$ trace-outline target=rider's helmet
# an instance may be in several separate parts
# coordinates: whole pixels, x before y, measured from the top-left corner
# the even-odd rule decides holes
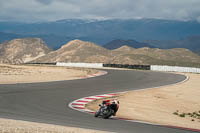
[[[102,104],[106,104],[106,101],[102,101]]]
[[[103,100],[102,104],[108,104],[110,101],[111,100]]]
[[[113,103],[118,104],[119,104],[119,102],[117,98],[114,98]]]

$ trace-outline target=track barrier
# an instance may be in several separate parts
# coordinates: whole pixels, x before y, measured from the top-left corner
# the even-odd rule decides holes
[[[93,68],[102,68],[103,67],[103,63],[69,63],[57,62],[56,65],[58,66],[62,66],[75,67],[80,67]]]
[[[200,73],[200,68],[185,67],[173,66],[165,66],[155,65],[151,65],[150,68],[150,70],[154,71],[158,71],[173,72],[179,72],[194,73]]]
[[[71,63],[57,62],[56,65],[59,66],[77,67],[96,68],[110,67],[117,68],[123,68],[130,69],[147,70],[156,71],[173,72],[178,72],[195,73],[200,73],[200,68],[184,67],[176,66],[156,65],[137,65],[121,64],[111,64],[95,63]]]
[[[103,67],[108,67],[121,68],[133,69],[146,70],[150,70],[150,65],[136,65],[122,64],[103,64]]]

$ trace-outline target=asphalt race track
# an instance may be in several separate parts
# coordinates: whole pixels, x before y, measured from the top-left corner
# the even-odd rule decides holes
[[[0,117],[38,122],[54,124],[77,127],[93,129],[126,133],[188,133],[193,131],[186,131],[179,129],[174,129],[160,126],[156,126],[145,124],[135,123],[126,121],[118,120],[107,120],[95,118],[92,115],[73,110],[67,106],[71,102],[82,97],[101,94],[123,91],[140,89],[175,83],[179,82],[185,79],[186,77],[182,75],[164,73],[147,71],[130,71],[110,70],[105,70],[109,73],[103,76],[93,78],[76,80],[44,83],[19,84],[13,85],[0,85]]]

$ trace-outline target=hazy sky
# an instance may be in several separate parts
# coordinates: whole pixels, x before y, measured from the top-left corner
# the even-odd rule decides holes
[[[130,18],[158,18],[162,19],[185,20],[193,20],[195,19],[200,21],[200,0],[0,0],[0,21],[23,21],[27,22],[36,21],[53,21],[61,19],[76,18],[87,18],[100,19],[121,18],[125,19]]]

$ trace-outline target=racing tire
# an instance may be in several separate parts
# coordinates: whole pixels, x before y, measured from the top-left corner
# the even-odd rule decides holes
[[[95,112],[95,113],[94,117],[98,117],[100,114],[100,112],[99,111]]]
[[[113,114],[113,110],[109,109],[107,114],[102,116],[104,117],[102,118],[106,119],[109,119]]]

